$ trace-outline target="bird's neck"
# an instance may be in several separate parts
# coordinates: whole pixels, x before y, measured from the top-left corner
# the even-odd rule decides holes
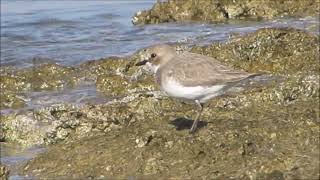
[[[155,81],[160,87],[162,82],[162,78],[161,75],[162,77],[161,73],[162,69],[160,66],[155,73],[154,75]]]

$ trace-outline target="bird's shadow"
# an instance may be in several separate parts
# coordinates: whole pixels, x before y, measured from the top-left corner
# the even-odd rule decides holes
[[[169,122],[169,124],[173,124],[171,125],[175,126],[176,130],[181,131],[179,130],[183,130],[190,129],[194,121],[193,120],[181,117],[179,118],[177,118]],[[201,121],[198,122],[197,129],[200,129],[204,127],[208,124],[207,122],[199,120]]]

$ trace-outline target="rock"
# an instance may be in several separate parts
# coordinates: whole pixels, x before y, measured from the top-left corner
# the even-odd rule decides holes
[[[122,73],[120,72],[126,71],[127,68],[131,67],[130,62],[131,61],[125,58],[113,57],[107,57],[109,58],[104,58],[102,59],[89,61],[81,64],[79,68],[79,73],[83,75],[81,76],[84,77],[89,80],[96,80],[98,76],[103,75],[114,75],[118,73],[116,72]]]
[[[102,75],[100,76],[99,76],[96,83],[97,89],[98,90],[101,92],[102,92],[108,96],[116,96],[123,95],[128,92],[128,88],[130,83],[129,81],[125,79],[120,76],[116,75]]]
[[[244,15],[246,12],[247,11],[245,7],[244,9],[241,5],[236,4],[238,5],[234,5],[226,6],[224,10],[225,10],[225,15],[226,13],[227,18],[234,19],[239,17],[244,16]]]
[[[127,94],[141,92],[147,91],[151,91],[155,90],[155,84],[152,76],[146,78],[142,80],[136,81],[131,81],[118,75],[102,75],[100,76],[99,76],[96,83],[97,89],[99,91],[108,96],[124,96]]]
[[[1,100],[0,105],[0,109],[4,109],[9,108],[16,109],[21,108],[26,106],[25,99],[22,94],[18,95],[14,93],[10,92],[0,92],[0,98]]]
[[[312,74],[318,71],[320,66],[318,62],[319,60],[319,45],[318,47],[319,37],[316,35],[308,33],[303,31],[290,28],[264,28],[243,36],[236,37],[231,39],[226,43],[214,43],[206,47],[194,47],[191,51],[213,57],[225,63],[233,66],[236,68],[243,69],[250,72],[261,72],[284,75],[291,74],[295,74],[299,72],[307,74]]]
[[[31,146],[32,145],[39,145],[44,143],[44,140],[43,140],[46,129],[44,125],[42,128],[39,128],[40,121],[39,123],[34,117],[32,112],[27,112],[23,114],[18,114],[14,113],[12,114],[2,115],[0,123],[1,123],[1,128],[2,134],[4,141],[13,142],[15,142],[27,147]]]
[[[69,139],[64,143],[53,145],[50,149],[29,162],[24,173],[34,175],[33,170],[38,169],[43,169],[37,177],[55,177],[59,175],[67,178],[71,174],[76,178],[91,176],[96,177],[102,175],[106,177],[150,176],[157,175],[157,177],[178,177],[182,179],[189,177],[196,179],[200,176],[206,178],[215,178],[242,177],[247,176],[258,177],[262,174],[270,174],[265,177],[298,176],[302,179],[311,179],[317,177],[318,172],[318,134],[319,128],[318,124],[314,119],[319,111],[315,101],[311,98],[306,101],[300,99],[286,106],[268,103],[263,106],[254,104],[241,108],[241,110],[221,109],[210,105],[205,112],[203,119],[209,122],[207,126],[200,129],[196,135],[190,136],[186,130],[178,131],[167,125],[170,117],[178,117],[186,114],[173,112],[159,116],[156,112],[132,114],[135,120],[118,130],[108,131],[105,135],[92,130],[95,134],[77,139]],[[301,175],[291,170],[298,166],[302,173]],[[63,159],[68,159],[69,164],[74,164],[69,168]],[[311,164],[309,166],[301,166],[301,163]],[[192,111],[185,111],[191,117]],[[273,133],[277,133],[277,138],[272,137]],[[56,169],[52,171],[52,167],[61,167]],[[156,127],[156,132],[153,131]]]
[[[6,166],[5,166],[1,164],[0,165],[0,179],[3,180],[8,180],[9,178],[9,171]]]
[[[34,92],[38,91],[61,90],[66,88],[70,88],[80,83],[81,78],[77,72],[77,69],[72,67],[66,67],[56,64],[49,63],[45,64],[41,64],[31,68],[20,69],[1,67],[0,70],[0,85],[1,91],[0,95],[2,100],[0,104],[0,109],[5,109],[9,108],[18,109],[26,106],[27,102],[31,99],[28,96],[30,91]]]
[[[0,123],[1,123],[1,139],[10,142],[15,142],[28,147],[38,145],[43,145],[52,144],[74,138],[77,139],[88,136],[94,132],[99,132],[104,133],[112,130],[116,130],[125,126],[135,119],[129,107],[121,103],[114,103],[116,104],[107,105],[76,107],[65,105],[58,105],[31,111],[22,112],[18,114],[12,114],[2,115]]]
[[[10,91],[26,91],[31,89],[31,84],[27,82],[26,77],[24,76],[20,76],[15,74],[12,74],[8,75],[1,75],[0,78],[0,88],[3,89]]]
[[[165,2],[161,1],[156,2],[150,10],[139,11],[132,17],[132,23],[136,25],[145,24],[155,24],[169,22],[188,22],[192,21],[203,22],[219,22],[231,19],[268,19],[286,16],[317,16],[319,13],[319,1],[307,1],[303,0],[291,1],[257,1],[245,0],[241,1],[219,0],[200,0],[196,1],[192,0],[186,0],[182,1],[178,0],[169,0]]]
[[[42,64],[38,66],[34,67],[30,69],[26,69],[23,71],[19,72],[20,76],[21,76],[25,77],[27,82],[32,85],[30,86],[31,90],[35,91],[44,90],[52,90],[63,89],[67,87],[71,87],[75,85],[79,80],[77,76],[77,74],[74,68],[70,67],[65,67],[57,64],[53,64],[47,63],[49,64]]]
[[[148,145],[152,140],[154,138],[155,138],[156,131],[152,130],[148,132],[147,132],[145,137],[137,137],[136,142],[138,148],[141,148]]]
[[[284,174],[284,173],[278,170],[275,170],[270,173],[265,173],[259,174],[257,178],[259,179],[268,180],[283,180],[285,179]]]
[[[71,87],[76,84],[79,80],[76,73],[75,68],[69,67],[65,67],[57,64],[53,64],[47,63],[49,64],[42,64],[31,68],[21,69],[12,69],[8,70],[5,68],[1,69],[0,86],[2,90],[19,93],[24,92],[30,91],[53,90],[62,89],[67,87]]]

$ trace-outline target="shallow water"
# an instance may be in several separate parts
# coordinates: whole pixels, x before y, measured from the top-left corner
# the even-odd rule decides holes
[[[26,161],[33,158],[34,157],[39,153],[43,152],[46,149],[39,147],[33,147],[28,149],[24,149],[24,148],[16,144],[10,144],[2,142],[0,142],[0,152],[1,156],[0,158],[0,162],[4,164],[10,168],[10,180],[30,179],[32,179],[32,177],[27,177],[19,176],[17,173],[17,166]]]
[[[43,1],[38,0],[34,1],[26,0],[1,0],[1,64],[23,67],[32,65],[34,58],[40,60],[40,62],[56,62],[66,65],[73,65],[90,60],[114,55],[119,56],[128,55],[141,48],[152,44],[164,42],[174,42],[179,41],[191,44],[204,44],[213,41],[224,40],[229,37],[230,32],[241,33],[250,32],[262,27],[279,26],[290,26],[305,29],[318,22],[313,18],[301,19],[288,19],[265,22],[248,22],[206,25],[207,24],[168,24],[141,26],[133,26],[131,22],[131,18],[134,13],[141,9],[149,9],[156,0],[115,1],[113,0],[97,1],[81,1],[73,0],[61,1],[57,0]]]
[[[1,54],[2,63],[17,66],[23,66],[30,65],[32,57],[43,57],[52,59],[57,62],[68,65],[77,64],[87,60],[106,56],[123,54],[137,49],[134,42],[143,39],[143,35],[131,37],[133,35],[137,35],[143,28],[132,27],[130,20],[130,16],[139,9],[150,7],[154,1],[81,1],[73,0],[61,1],[57,0],[43,1],[33,1],[27,0],[23,1],[1,0],[1,15],[2,19],[1,24],[1,45],[2,43]]]
[[[18,96],[22,99],[26,101],[26,107],[17,109],[4,109],[0,110],[0,114],[18,113],[22,111],[29,110],[33,110],[38,108],[47,107],[56,104],[64,104],[62,103],[72,104],[76,106],[84,104],[98,104],[105,103],[110,100],[110,99],[97,92],[94,84],[88,84],[90,85],[85,85],[73,88],[74,89],[66,89],[53,91],[31,92],[25,93]]]
[[[34,62],[40,63],[53,62],[70,66],[74,66],[86,61],[114,55],[119,56],[129,55],[139,49],[156,43],[173,42],[182,42],[188,45],[204,45],[214,41],[224,41],[228,39],[231,33],[248,33],[263,27],[293,27],[303,29],[315,33],[319,33],[319,20],[312,17],[302,18],[280,19],[268,21],[253,22],[247,21],[237,21],[221,24],[186,23],[139,26],[131,25],[131,18],[136,11],[150,8],[156,0],[117,1],[113,0],[88,1],[68,0],[64,1],[58,0],[18,0],[1,0],[1,65],[5,66],[26,67],[32,66]],[[86,86],[82,86],[75,89],[53,92],[31,92],[24,97],[28,100],[28,108],[36,108],[61,103],[84,103],[91,102],[98,103],[107,100],[96,93],[94,84]],[[15,148],[1,145],[1,162],[10,165],[24,161],[31,158],[28,153],[14,153]],[[37,153],[38,149],[31,151]],[[13,111],[7,108],[8,112]]]

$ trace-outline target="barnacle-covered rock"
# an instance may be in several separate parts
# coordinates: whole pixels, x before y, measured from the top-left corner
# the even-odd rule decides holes
[[[211,56],[236,68],[244,69],[251,72],[261,72],[284,75],[293,74],[300,72],[309,73],[318,73],[320,68],[319,59],[319,37],[316,35],[304,32],[305,31],[289,28],[263,28],[243,36],[234,37],[225,43],[214,43],[206,47],[194,47],[192,51],[206,55]]]
[[[132,18],[132,23],[136,25],[143,24],[155,24],[169,22],[186,22],[190,21],[205,22],[218,22],[235,19],[269,19],[277,17],[290,16],[294,16],[298,17],[305,16],[318,16],[319,12],[319,1],[307,1],[303,0],[291,1],[258,1],[244,0],[240,1],[224,0],[200,0],[196,1],[192,0],[170,0],[166,1],[159,1],[155,3],[153,7],[149,10],[138,11]]]

